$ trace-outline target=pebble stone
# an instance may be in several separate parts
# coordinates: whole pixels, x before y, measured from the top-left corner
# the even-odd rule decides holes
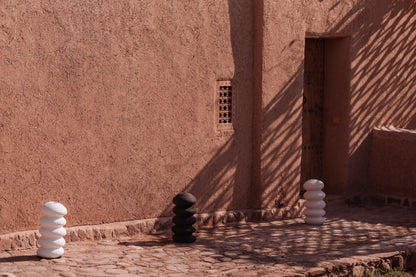
[[[197,233],[198,239],[195,243],[184,246],[174,244],[171,240],[172,232],[168,231],[155,235],[142,234],[98,241],[87,241],[71,242],[66,245],[64,257],[56,260],[41,259],[36,256],[36,248],[21,250],[5,251],[0,253],[0,277],[49,276],[71,277],[78,276],[297,276],[311,276],[333,271],[354,274],[379,264],[385,268],[389,267],[388,257],[398,265],[401,259],[397,256],[405,250],[416,252],[416,212],[396,207],[371,208],[345,206],[341,201],[328,201],[326,223],[318,226],[304,224],[302,218],[268,222],[258,222],[240,223],[239,225],[198,228]]]

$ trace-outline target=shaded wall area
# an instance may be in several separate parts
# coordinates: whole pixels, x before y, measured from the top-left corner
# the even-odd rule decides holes
[[[257,21],[259,30],[256,45],[261,49],[256,49],[255,72],[256,72],[254,98],[257,103],[256,108],[253,112],[255,116],[253,124],[255,128],[253,134],[253,154],[257,153],[253,162],[256,167],[256,177],[253,181],[253,189],[255,193],[255,203],[257,208],[291,207],[296,204],[299,194],[302,121],[301,111],[302,101],[304,33],[296,31],[302,20],[298,10],[290,2],[288,8],[280,2],[268,1],[256,1],[257,6],[262,10],[256,14],[262,19]]]
[[[349,176],[348,183],[351,184],[350,193],[372,193],[368,189],[369,146],[369,134],[374,127],[391,125],[401,128],[415,128],[414,122],[416,115],[416,90],[415,86],[416,78],[415,72],[416,62],[415,50],[416,10],[414,1],[381,1],[367,6],[362,10],[363,15],[370,19],[368,23],[361,22],[359,26],[363,36],[353,38],[352,50],[351,99],[350,104],[351,108],[349,153],[351,157],[349,164]]]
[[[416,131],[410,131],[405,129],[401,129],[389,127],[384,127],[380,128],[375,128],[371,133],[370,168],[369,166],[370,182],[370,191],[372,196],[388,196],[403,200],[403,205],[407,199],[407,206],[411,206],[411,200],[416,200],[416,185],[415,187],[416,173],[415,169],[416,161]],[[412,204],[415,205],[416,201]]]
[[[347,177],[341,190],[338,187],[336,191],[348,196],[371,193],[369,174],[370,160],[370,140],[369,135],[372,129],[377,126],[392,125],[403,128],[413,128],[416,111],[415,69],[416,59],[414,52],[416,45],[414,41],[416,22],[416,7],[414,1],[361,1],[354,4],[354,1],[334,2],[329,11],[327,18],[331,18],[331,14],[341,13],[346,10],[345,6],[352,5],[343,18],[333,26],[330,34],[351,37],[351,43],[349,52],[351,68],[350,77],[349,114],[348,118],[349,124],[347,153]]]
[[[348,195],[367,193],[370,189],[369,184],[369,134],[375,126],[390,125],[405,128],[414,128],[416,113],[415,68],[415,2],[406,0],[396,1],[335,1],[261,1],[264,5],[264,17],[262,70],[262,104],[264,108],[274,99],[280,98],[293,99],[285,105],[276,110],[272,125],[263,124],[261,148],[262,152],[261,158],[263,181],[268,176],[282,176],[288,173],[287,167],[299,168],[300,160],[299,150],[301,145],[299,130],[301,122],[303,66],[304,38],[323,38],[332,49],[325,56],[326,73],[323,117],[324,117],[323,177],[327,192]],[[296,190],[299,185],[298,173],[295,169],[294,180],[289,177],[277,179],[271,187]],[[280,166],[267,171],[268,156],[274,157],[272,164]],[[267,139],[268,125],[276,136],[271,143]],[[293,160],[281,153],[274,156],[279,151],[287,151]],[[264,113],[263,121],[268,122]],[[292,116],[286,117],[293,110]]]
[[[184,190],[195,195],[198,200],[197,207],[199,212],[210,212],[237,209],[246,209],[251,207],[250,196],[252,170],[252,153],[251,149],[252,141],[252,101],[253,57],[252,53],[253,45],[253,1],[228,0],[226,2],[229,24],[228,28],[223,30],[229,34],[229,43],[231,43],[234,71],[228,78],[232,79],[233,101],[233,131],[217,131],[214,135],[217,148],[215,152],[212,152],[212,156],[201,169],[186,185]],[[173,204],[170,204],[164,213],[171,215]]]

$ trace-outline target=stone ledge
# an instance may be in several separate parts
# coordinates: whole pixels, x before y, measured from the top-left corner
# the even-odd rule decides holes
[[[397,128],[393,126],[385,126],[381,127],[376,127],[372,130],[372,134],[377,137],[390,139],[403,140],[415,141],[416,139],[416,130],[405,129],[401,128]]]
[[[395,206],[413,209],[416,209],[416,198],[403,197],[390,195],[378,194],[372,195],[359,195],[351,197],[346,199],[346,203],[352,205],[370,205],[382,207],[383,206]]]
[[[416,249],[406,251],[396,251],[385,253],[373,254],[366,257],[366,261],[363,261],[361,257],[342,258],[335,261],[328,261],[317,267],[312,268],[305,273],[305,276],[311,277],[314,276],[363,276],[365,271],[374,272],[377,270],[386,273],[394,269],[406,270],[407,269],[416,269]]]
[[[87,240],[97,240],[135,235],[140,233],[153,234],[166,231],[170,229],[172,225],[172,217],[160,217],[158,218],[146,219],[124,222],[120,222],[96,225],[70,227],[64,228],[68,231],[65,237],[66,242],[73,242]],[[209,227],[241,223],[252,221],[266,221],[279,220],[299,217],[301,214],[302,206],[300,201],[294,208],[282,208],[255,210],[244,210],[224,211],[211,213],[195,214],[196,220],[195,227]],[[0,235],[0,250],[13,250],[37,247],[37,242],[40,237],[40,233],[36,230],[11,233]]]

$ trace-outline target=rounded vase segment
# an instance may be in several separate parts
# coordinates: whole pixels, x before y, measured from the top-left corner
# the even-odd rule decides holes
[[[66,215],[67,214],[67,210],[66,207],[59,203],[54,201],[50,201],[52,202],[47,202],[42,208],[42,213],[47,216],[54,217],[61,217]]]
[[[308,209],[322,209],[326,207],[326,203],[322,200],[318,200],[320,201],[309,201],[305,202],[305,207]]]
[[[326,196],[324,192],[319,190],[320,191],[308,191],[304,194],[304,198],[307,200],[312,201],[317,201],[321,200]]]
[[[62,227],[54,228],[41,227],[39,230],[40,234],[45,237],[53,238],[57,238],[62,237],[66,235],[66,231],[65,228]]]
[[[308,217],[323,217],[325,214],[325,210],[321,209],[306,209],[304,213],[305,216]]]
[[[61,247],[57,248],[39,248],[37,251],[37,255],[44,258],[57,258],[61,257],[64,253],[64,249]]]
[[[303,186],[305,190],[310,191],[322,190],[324,187],[324,183],[322,181],[315,179],[311,179],[307,181],[306,181]]]
[[[66,243],[65,239],[62,237],[54,239],[56,238],[54,238],[40,237],[38,241],[40,246],[44,248],[56,248],[63,247]]]
[[[178,194],[173,198],[173,202],[175,205],[177,207],[185,209],[190,207],[194,204],[196,203],[196,198],[190,193],[182,192]]]
[[[63,217],[49,217],[45,216],[40,219],[40,222],[43,227],[54,228],[60,227],[65,225],[66,223],[66,219]]]

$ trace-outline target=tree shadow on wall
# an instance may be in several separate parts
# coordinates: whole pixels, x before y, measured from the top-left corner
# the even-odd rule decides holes
[[[185,186],[184,191],[192,193],[197,199],[196,207],[200,213],[251,208],[258,208],[255,203],[260,199],[253,199],[252,191],[253,149],[253,125],[252,121],[253,113],[253,36],[253,1],[229,0],[230,32],[235,71],[232,81],[233,91],[237,104],[233,112],[234,126],[235,130],[216,152],[199,173]],[[294,165],[295,161],[300,159],[301,151],[298,143],[301,136],[301,131],[296,123],[290,120],[301,108],[298,94],[291,93],[303,79],[303,64],[291,79],[262,110],[263,120],[261,129],[263,130],[262,141],[262,152],[266,153],[262,158],[262,173],[264,177],[263,183],[272,185],[258,188],[258,195],[265,195],[265,191],[271,193],[261,199],[261,207],[285,207],[287,202],[296,203],[299,196],[298,186],[285,186],[281,185],[282,180],[286,183],[297,183],[300,175],[300,169]],[[167,215],[172,215],[173,204],[170,204],[162,214]],[[222,135],[219,131],[217,135],[219,140],[228,134]],[[275,141],[283,142],[276,145]]]
[[[406,128],[414,125],[416,114],[416,94],[414,90],[416,83],[416,58],[414,54],[416,47],[412,34],[416,34],[415,9],[405,0],[392,2],[385,0],[379,6],[386,8],[372,12],[374,1],[368,0],[358,3],[328,30],[326,34],[351,34],[352,27],[357,29],[361,35],[353,38],[350,53],[352,65],[350,88],[350,151],[347,158],[351,171],[359,173],[348,178],[348,194],[359,193],[368,187],[368,172],[369,143],[368,135],[375,126],[393,124]],[[301,115],[301,94],[297,93],[303,83],[303,62],[296,72],[262,109],[261,165],[262,185],[252,189],[253,167],[253,128],[255,123],[250,123],[253,115],[252,96],[240,95],[234,117],[235,131],[212,156],[210,160],[184,189],[198,197],[197,207],[200,212],[208,212],[259,207],[256,202],[261,202],[261,207],[284,207],[298,199],[300,182],[300,167],[297,163],[301,156],[301,147],[299,140],[302,136],[302,130],[293,118]],[[253,26],[245,24],[253,21],[253,2],[246,1],[229,0],[230,31],[235,67],[235,74],[233,80],[233,91],[235,95],[253,91],[253,69],[252,48],[254,44],[252,36]],[[172,215],[172,203],[164,210],[163,215]],[[330,10],[334,11],[345,2],[338,1]],[[371,23],[361,17],[372,15]],[[255,189],[262,198],[252,196]]]
[[[362,17],[371,14],[373,0],[360,2],[326,32],[332,34],[349,33],[352,26],[357,26],[361,35],[351,45],[351,56],[352,68],[351,77],[350,114],[351,150],[348,157],[350,163],[356,163],[356,170],[363,171],[367,170],[368,152],[367,137],[372,128],[378,124],[399,123],[405,127],[415,125],[415,108],[416,94],[414,90],[416,80],[415,45],[411,34],[416,34],[415,9],[407,7],[408,1],[392,1],[385,0],[378,5],[386,8],[373,15],[373,21],[369,25]],[[278,207],[288,199],[298,199],[300,175],[300,166],[295,165],[302,155],[299,140],[303,133],[294,119],[302,108],[297,91],[303,83],[303,63],[293,76],[262,110],[262,163],[263,182],[268,185],[260,188],[260,194],[266,195],[262,200],[262,206],[271,206]],[[198,212],[207,212],[256,207],[248,200],[252,198],[250,187],[252,183],[252,159],[253,125],[237,125],[235,131],[212,156],[209,161],[184,190],[196,195]],[[235,65],[235,75],[233,81],[233,92],[252,91],[253,61],[243,57],[247,50],[253,44],[253,40],[241,35],[241,32],[252,33],[252,28],[243,23],[253,19],[251,14],[252,4],[242,5],[236,0],[229,0],[232,47]],[[316,229],[302,225],[299,229],[299,236],[294,236],[292,245],[288,242],[288,249],[302,249],[296,255],[312,259],[311,264],[318,264],[315,254],[305,255],[302,246],[305,242],[298,239],[312,237]],[[279,261],[276,251],[263,252],[259,249],[247,256],[254,261],[264,263],[275,263]],[[252,116],[250,97],[246,97],[242,106],[238,106],[236,112],[237,119],[248,112]],[[294,231],[286,225],[263,230],[272,237],[273,232],[285,233],[284,239]],[[325,229],[315,240],[331,241],[339,234],[335,231]],[[348,228],[339,225],[339,230],[347,236],[356,234],[361,228],[360,224]],[[257,245],[255,240],[263,240],[266,236],[256,237],[256,232],[242,232],[240,236],[250,236],[251,242]],[[347,240],[339,245],[336,250],[341,252],[352,243]],[[215,243],[203,240],[198,243],[215,248]],[[237,242],[231,246],[246,254],[247,250],[242,249]],[[383,234],[375,243],[384,241],[389,234]],[[172,205],[165,210],[164,215],[171,215]],[[323,247],[314,250],[324,253],[330,249]],[[228,234],[224,230],[223,243],[227,243]],[[338,1],[331,10],[335,9],[343,1]],[[287,184],[296,184],[293,186],[281,185],[282,180]],[[380,250],[376,249],[366,252],[370,254]],[[362,179],[367,180],[364,172]],[[390,53],[398,53],[391,57]],[[366,237],[362,237],[364,244]],[[250,66],[250,71],[245,67]]]
[[[249,206],[249,187],[251,183],[251,121],[252,111],[250,95],[244,95],[252,92],[252,69],[253,65],[252,54],[252,23],[252,1],[229,0],[230,27],[231,43],[235,68],[232,81],[233,103],[233,123],[234,131],[227,130],[223,132],[214,130],[216,143],[222,145],[211,154],[211,158],[202,169],[186,186],[183,191],[189,192],[196,196],[198,212],[210,212],[233,209],[243,209]],[[170,204],[162,214],[167,215],[172,215],[173,204]]]
[[[373,13],[373,21],[369,24],[362,22],[359,27],[360,31],[364,35],[353,41],[351,46],[352,52],[351,86],[350,137],[350,151],[349,155],[351,171],[357,173],[349,179],[350,187],[349,194],[368,193],[369,176],[368,175],[370,143],[369,134],[374,127],[379,126],[393,125],[400,128],[415,128],[416,108],[416,42],[416,9],[415,4],[410,1],[403,0],[401,1],[384,1],[376,4],[382,7],[387,7],[383,10],[377,9],[379,13]],[[370,9],[369,5],[370,1],[363,1],[359,10]]]
[[[263,144],[264,152],[262,168],[263,182],[269,186],[258,187],[258,195],[262,195],[262,199],[253,199],[252,191],[251,144],[242,144],[240,136],[248,135],[239,128],[247,128],[247,126],[238,126],[233,134],[227,141],[213,156],[207,164],[187,186],[185,190],[195,195],[197,199],[197,207],[200,212],[212,212],[221,210],[244,209],[249,208],[253,209],[260,208],[255,204],[261,201],[261,207],[288,208],[285,204],[297,202],[299,195],[298,185],[301,170],[296,166],[301,154],[297,141],[301,134],[301,130],[296,122],[289,123],[300,107],[295,106],[300,100],[291,92],[296,85],[303,80],[302,67],[297,72],[288,83],[273,99],[264,109],[263,113],[264,117],[263,126],[264,131]],[[286,184],[296,184],[296,186],[280,185],[282,181]],[[276,117],[282,123],[276,125]],[[275,141],[281,141],[282,145],[276,145]],[[272,190],[269,194],[265,192]],[[242,172],[246,170],[250,172]]]

